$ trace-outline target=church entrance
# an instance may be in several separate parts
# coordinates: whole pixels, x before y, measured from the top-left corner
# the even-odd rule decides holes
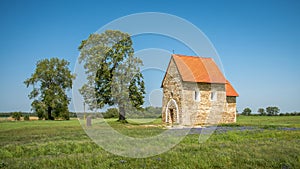
[[[173,99],[171,99],[168,103],[166,108],[166,112],[165,115],[166,119],[165,119],[167,123],[173,124],[175,123],[179,123],[178,110],[178,106],[175,100]]]

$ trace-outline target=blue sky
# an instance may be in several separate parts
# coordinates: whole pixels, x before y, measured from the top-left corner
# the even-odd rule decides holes
[[[300,61],[300,3],[296,0],[279,1],[273,0],[254,0],[234,1],[230,0],[194,1],[127,1],[91,1],[61,0],[44,1],[0,0],[0,18],[1,22],[0,33],[0,54],[1,62],[0,71],[1,79],[0,112],[13,111],[30,111],[30,101],[27,96],[31,89],[27,89],[22,82],[29,77],[34,70],[36,62],[42,58],[59,57],[70,61],[70,69],[73,70],[79,53],[77,49],[81,41],[104,25],[120,17],[135,13],[146,12],[159,12],[172,14],[187,20],[202,30],[214,45],[220,57],[225,74],[239,93],[238,104],[239,113],[246,107],[250,107],[255,112],[259,107],[278,106],[282,112],[300,111],[300,71],[299,67]],[[159,37],[155,43],[145,36],[145,40],[133,39],[136,49],[151,48],[161,48],[170,52],[174,49],[175,53],[190,54],[189,51],[181,49],[176,43],[170,42],[169,46],[164,43],[159,43]],[[161,81],[150,81],[148,85],[160,85]]]

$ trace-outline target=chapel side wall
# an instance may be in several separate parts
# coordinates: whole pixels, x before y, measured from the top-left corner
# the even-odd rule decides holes
[[[225,85],[223,84],[196,83],[187,82],[183,82],[182,101],[183,123],[185,125],[197,125],[214,124],[219,123],[222,119],[222,115],[225,110],[226,106],[226,98]],[[200,93],[200,101],[195,101],[195,92],[197,89]],[[212,101],[210,97],[213,90],[216,95],[216,100]]]
[[[181,93],[182,89],[181,78],[178,71],[173,59],[171,59],[170,63],[165,76],[163,83],[163,91],[162,110],[162,122],[165,123],[166,121],[166,110],[168,102],[173,98],[176,102],[178,106],[178,113],[179,119],[180,121],[182,117],[181,110]],[[173,93],[173,97],[172,98],[171,93]],[[176,113],[176,117],[177,119],[177,115]],[[178,122],[181,123],[181,121]]]

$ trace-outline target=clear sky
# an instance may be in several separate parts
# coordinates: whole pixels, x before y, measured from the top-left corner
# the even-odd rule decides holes
[[[159,12],[172,14],[187,20],[203,31],[213,44],[218,52],[227,78],[233,85],[240,95],[238,99],[238,109],[240,113],[246,106],[255,111],[260,107],[278,106],[282,112],[300,111],[300,27],[300,2],[296,0],[235,0],[190,1],[186,0],[162,1],[158,0],[148,1],[123,1],[92,1],[58,0],[45,1],[39,0],[0,0],[0,18],[1,22],[0,33],[0,73],[1,77],[0,98],[0,112],[13,111],[30,111],[30,101],[27,96],[31,89],[27,89],[22,82],[34,72],[36,62],[43,58],[57,57],[67,59],[71,63],[69,68],[73,71],[79,53],[77,49],[81,41],[104,25],[120,17],[135,13],[146,12]],[[137,38],[133,38],[136,47],[140,49],[152,47],[165,49],[171,53],[173,49],[177,52],[176,44],[170,47],[165,45],[158,40],[154,43],[148,43]],[[160,86],[161,80],[151,81],[146,84]]]

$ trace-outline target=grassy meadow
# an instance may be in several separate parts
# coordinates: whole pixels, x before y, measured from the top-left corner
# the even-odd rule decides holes
[[[0,168],[99,168],[283,168],[287,169],[294,168],[300,168],[300,116],[239,116],[236,124],[226,125],[221,125],[230,129],[225,132],[216,132],[204,143],[198,143],[199,134],[189,134],[177,145],[167,152],[156,156],[145,158],[130,158],[115,155],[105,151],[91,140],[84,131],[77,119],[72,119],[68,121],[0,121]],[[157,120],[150,122],[146,120],[142,124],[130,119],[128,124],[120,124],[113,119],[108,121],[111,126],[122,133],[134,137],[148,137],[151,135],[156,135],[165,130],[164,126]],[[253,128],[242,130],[234,130],[244,126]]]

